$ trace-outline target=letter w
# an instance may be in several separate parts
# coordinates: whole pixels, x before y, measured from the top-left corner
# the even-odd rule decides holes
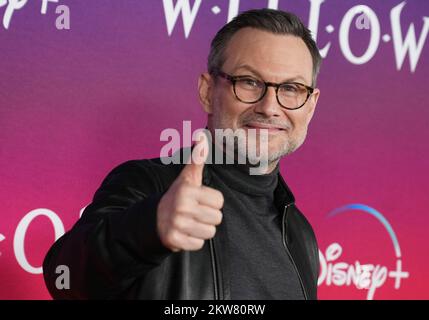
[[[173,30],[180,12],[182,13],[182,16],[184,27],[185,38],[188,38],[190,32],[202,0],[195,0],[193,7],[190,6],[189,0],[177,0],[175,7],[173,4],[173,0],[163,0],[163,3],[166,20],[167,25],[168,35],[171,36]]]
[[[405,5],[405,1],[404,1],[392,9],[390,16],[392,28],[394,48],[395,52],[397,70],[400,70],[404,61],[407,52],[409,51],[411,72],[415,71],[419,58],[429,31],[429,17],[423,17],[424,25],[417,45],[414,25],[415,24],[411,23],[404,40],[402,36],[400,18],[401,11]]]

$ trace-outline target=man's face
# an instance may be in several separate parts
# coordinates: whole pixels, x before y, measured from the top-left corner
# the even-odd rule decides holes
[[[319,90],[315,89],[313,93],[302,108],[294,110],[288,110],[279,105],[276,98],[275,88],[269,86],[263,100],[253,104],[247,104],[240,101],[234,95],[232,82],[220,77],[215,78],[206,73],[201,75],[199,84],[201,101],[205,110],[208,114],[208,127],[214,137],[214,129],[246,129],[246,146],[239,146],[239,152],[245,152],[252,148],[258,149],[259,133],[260,128],[268,129],[268,161],[276,164],[280,157],[296,150],[305,140],[308,125],[313,115],[319,94]],[[235,76],[247,76],[268,82],[281,83],[289,81],[302,83],[308,86],[312,86],[312,57],[304,42],[300,38],[288,35],[278,35],[252,28],[242,28],[230,40],[224,53],[225,61],[221,69],[225,73]],[[250,129],[256,129],[256,141],[252,141],[252,135],[248,135]]]

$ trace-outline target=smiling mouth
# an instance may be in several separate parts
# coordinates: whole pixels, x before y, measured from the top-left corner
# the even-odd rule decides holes
[[[253,129],[257,130],[257,132],[261,130],[267,130],[270,134],[282,132],[286,130],[285,128],[275,125],[268,124],[262,123],[249,123],[245,125],[244,124],[244,128],[249,129]]]

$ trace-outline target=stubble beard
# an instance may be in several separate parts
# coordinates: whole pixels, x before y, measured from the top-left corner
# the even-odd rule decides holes
[[[289,155],[298,149],[304,143],[307,133],[307,129],[305,129],[295,137],[288,136],[294,127],[290,124],[287,124],[287,133],[288,137],[278,150],[268,151],[267,154],[260,155],[260,148],[258,147],[265,143],[268,145],[269,141],[264,139],[263,135],[256,136],[256,141],[249,141],[249,134],[246,135],[245,139],[245,143],[240,143],[240,139],[237,138],[224,140],[221,144],[217,143],[218,146],[223,148],[224,152],[228,150],[234,150],[234,155],[227,154],[228,157],[234,157],[234,162],[238,159],[246,159],[246,164],[250,166],[259,166],[261,163],[261,156],[268,165],[268,168],[274,168],[282,157]],[[229,129],[233,131],[232,135],[239,130],[247,131],[242,126],[235,130],[230,128],[230,124],[225,123],[225,119],[218,119],[217,117],[211,119],[212,131],[216,128],[225,130]],[[260,122],[271,123],[267,121],[262,121]]]

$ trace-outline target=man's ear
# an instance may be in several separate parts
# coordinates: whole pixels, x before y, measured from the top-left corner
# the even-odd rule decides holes
[[[308,118],[307,122],[309,123],[311,120],[314,114],[316,106],[317,106],[318,99],[320,95],[320,90],[317,88],[315,88],[312,95],[309,98],[308,105],[309,103],[308,114]]]
[[[206,113],[211,114],[212,112],[212,104],[213,84],[213,80],[210,74],[208,73],[204,73],[200,75],[198,82],[199,99],[201,104],[203,108]]]

